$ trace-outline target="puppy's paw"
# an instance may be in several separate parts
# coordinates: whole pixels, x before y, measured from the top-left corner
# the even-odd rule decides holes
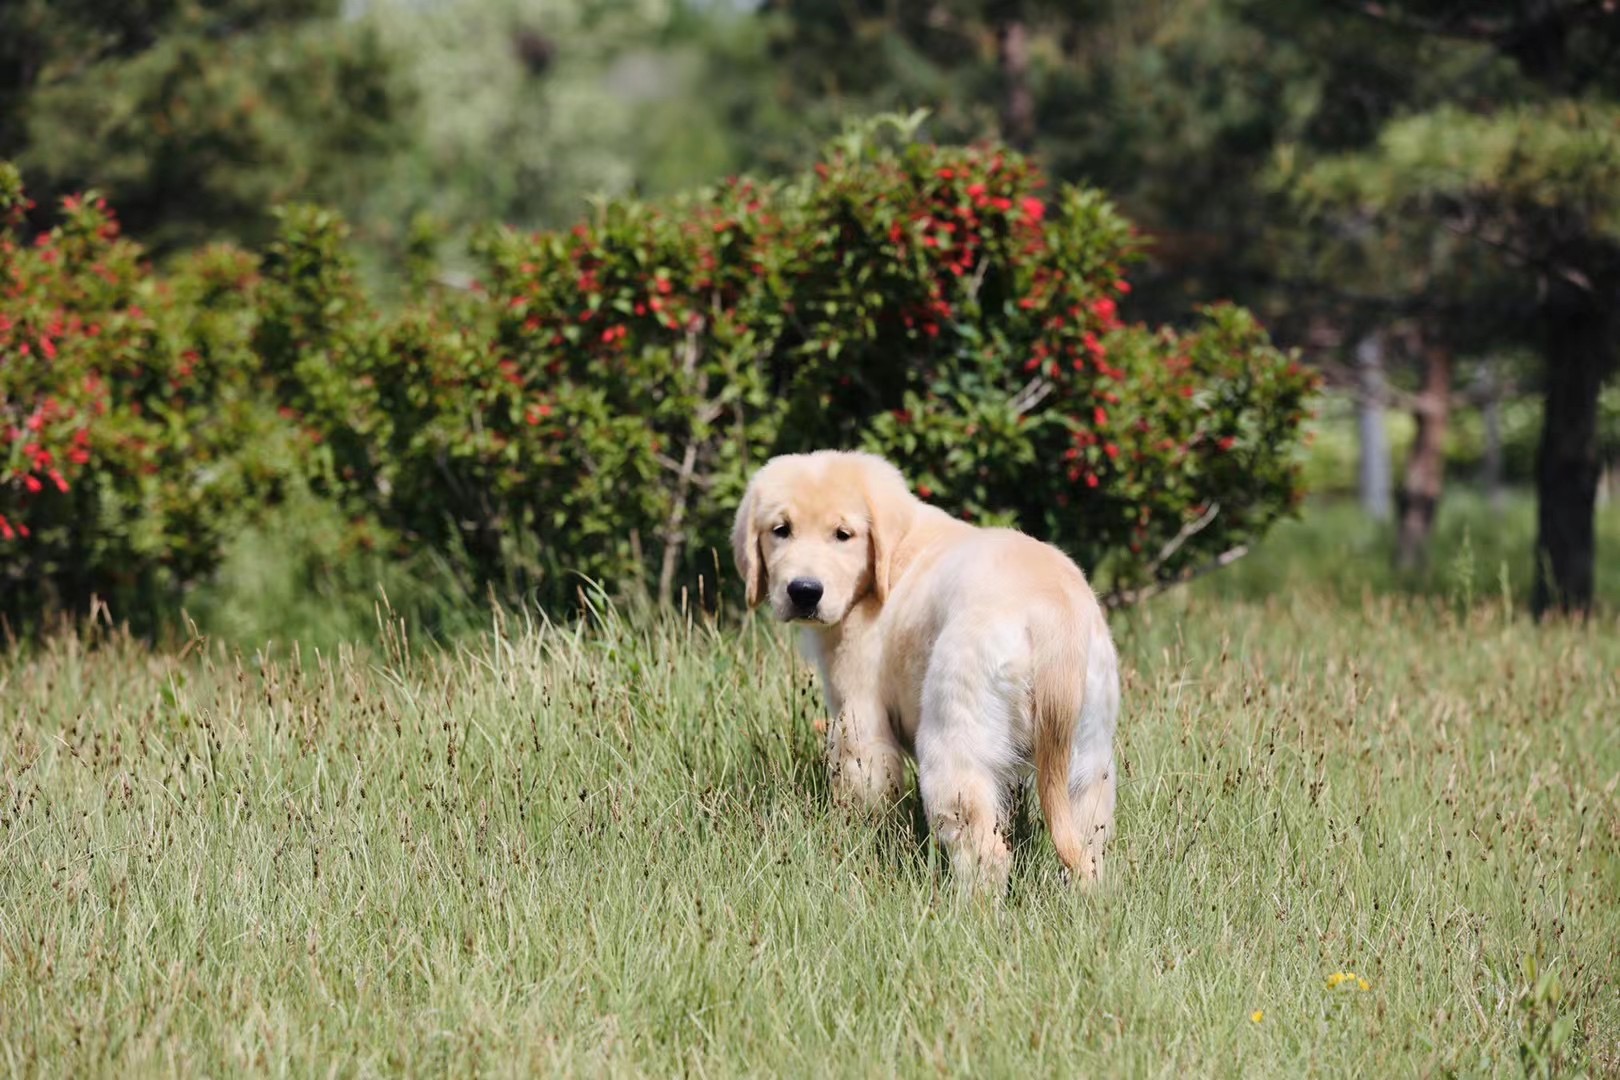
[[[1089,853],[1078,868],[1072,870],[1066,865],[1060,865],[1059,874],[1060,880],[1065,887],[1071,887],[1083,892],[1091,892],[1100,885],[1102,878],[1100,857]]]
[[[829,785],[834,803],[854,810],[885,811],[902,798],[904,790],[905,765],[899,755],[885,748],[868,746],[859,748],[844,747],[828,757]]]

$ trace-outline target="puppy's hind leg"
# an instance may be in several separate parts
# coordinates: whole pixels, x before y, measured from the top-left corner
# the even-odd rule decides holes
[[[1001,802],[1003,786],[996,776],[964,761],[951,764],[935,760],[928,766],[919,762],[919,784],[929,831],[949,856],[955,880],[964,892],[976,892],[999,896],[1005,891],[1011,868],[1012,853],[1001,832],[1003,809]]]
[[[1075,828],[1089,855],[1089,865],[1081,868],[1081,886],[1089,885],[1101,879],[1103,851],[1113,832],[1118,769],[1113,754],[1113,742],[1120,706],[1120,693],[1115,649],[1104,633],[1092,641],[1088,656],[1086,690],[1075,737],[1068,778],[1071,810]]]
[[[1115,766],[1111,758],[1105,758],[1098,762],[1093,762],[1071,774],[1070,803],[1077,833],[1085,844],[1089,861],[1078,870],[1079,883],[1082,887],[1093,885],[1101,879],[1104,848],[1113,831],[1116,783]]]
[[[954,646],[948,638],[941,641],[937,655],[954,660],[932,664],[924,682],[922,709],[916,743],[919,786],[929,830],[948,855],[961,889],[1003,894],[1010,874],[1012,855],[1004,834],[1010,824],[1007,795],[1017,771],[1010,724],[1014,702],[1022,691],[1021,682],[995,656],[993,639],[974,642],[979,648]]]

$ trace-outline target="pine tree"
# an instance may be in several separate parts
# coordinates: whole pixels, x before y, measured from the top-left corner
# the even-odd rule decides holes
[[[1537,612],[1586,613],[1593,603],[1596,556],[1594,510],[1602,464],[1599,437],[1599,401],[1602,384],[1620,359],[1620,64],[1620,22],[1606,2],[1353,5],[1351,14],[1391,35],[1416,35],[1510,63],[1519,81],[1503,94],[1485,94],[1480,84],[1459,83],[1444,102],[1389,119],[1372,146],[1320,160],[1301,174],[1301,182],[1315,197],[1359,215],[1385,237],[1424,237],[1456,249],[1456,265],[1439,286],[1465,319],[1486,312],[1487,289],[1470,294],[1464,286],[1487,280],[1512,287],[1526,316],[1515,330],[1541,354],[1545,414],[1536,470],[1538,517],[1533,605]]]

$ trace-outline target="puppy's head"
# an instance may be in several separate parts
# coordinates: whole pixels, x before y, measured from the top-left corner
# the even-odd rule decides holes
[[[737,566],[746,583],[749,606],[768,601],[779,620],[829,626],[840,623],[855,604],[870,593],[882,601],[888,594],[890,554],[909,523],[914,501],[899,471],[880,458],[862,453],[825,451],[778,457],[766,463],[751,480],[737,515],[732,539]]]

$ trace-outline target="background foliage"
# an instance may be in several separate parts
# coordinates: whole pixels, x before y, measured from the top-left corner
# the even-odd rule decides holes
[[[1126,589],[1168,580],[1257,535],[1300,500],[1298,444],[1313,377],[1275,349],[1244,311],[1215,307],[1187,333],[1124,324],[1117,312],[1133,247],[1128,227],[1097,192],[1067,186],[1053,193],[1023,157],[996,146],[965,150],[885,138],[873,127],[847,136],[816,169],[780,184],[738,180],[702,196],[661,205],[613,200],[567,232],[490,231],[479,243],[481,283],[465,292],[423,286],[398,309],[377,308],[363,288],[341,219],[313,206],[288,207],[263,260],[219,250],[180,266],[172,277],[146,274],[102,208],[69,201],[67,221],[27,249],[10,244],[9,326],[25,348],[50,347],[48,362],[6,368],[30,380],[4,392],[18,432],[49,422],[6,487],[12,571],[72,604],[138,581],[183,583],[212,568],[225,536],[294,486],[333,499],[352,519],[355,546],[451,552],[471,582],[556,605],[572,600],[583,577],[619,592],[642,583],[668,603],[683,589],[713,602],[727,524],[748,473],[772,453],[861,444],[907,463],[922,495],[974,521],[1020,523],[1072,550],[1111,587]],[[36,473],[55,483],[49,440],[69,441],[99,515],[44,489]],[[98,409],[107,415],[68,431],[70,420]],[[79,406],[74,391],[109,390]]]
[[[249,346],[256,271],[253,258],[229,249],[203,249],[189,256],[173,276],[154,278],[100,196],[64,198],[60,223],[25,244],[14,230],[27,205],[16,170],[0,164],[0,316],[0,457],[1,614],[14,619],[47,610],[84,611],[92,593],[136,614],[172,599],[175,589],[213,568],[222,544],[243,523],[247,503],[272,495],[285,453],[270,406],[253,384],[257,361]]]
[[[138,4],[21,0],[0,9],[0,155],[22,165],[39,204],[11,225],[24,247],[56,226],[60,197],[97,189],[183,297],[195,247],[223,239],[266,258],[273,277],[250,303],[245,383],[293,413],[246,471],[273,501],[302,484],[355,534],[343,556],[453,567],[464,582],[561,589],[562,565],[523,532],[541,520],[594,538],[579,566],[607,576],[640,566],[654,589],[695,581],[711,525],[746,454],[719,432],[737,416],[888,450],[953,509],[1062,535],[1084,512],[1102,538],[1074,550],[1125,578],[1210,556],[1263,524],[1288,480],[1242,448],[1274,439],[1216,400],[1207,432],[1173,410],[1133,415],[1108,372],[1159,381],[1156,357],[1180,354],[1209,386],[1235,375],[1220,360],[1263,345],[1227,299],[1255,313],[1282,344],[1325,373],[1335,399],[1310,476],[1324,493],[1347,488],[1346,465],[1382,453],[1336,419],[1387,407],[1396,455],[1409,456],[1399,509],[1421,508],[1411,549],[1420,558],[1443,481],[1536,485],[1541,526],[1521,565],[1556,570],[1542,600],[1583,608],[1584,579],[1599,577],[1592,508],[1616,487],[1613,386],[1620,284],[1612,185],[1620,33],[1605,4],[1417,1],[1375,5],[1244,0],[1064,3],[1037,0],[685,2],[681,0],[159,0]],[[727,200],[744,172],[790,231],[839,211],[792,192],[852,117],[927,107],[917,135],[942,146],[1000,141],[1056,183],[1100,188],[1139,227],[1115,336],[1077,319],[1060,332],[996,310],[996,282],[896,258],[865,195],[915,199],[872,178],[826,180],[820,198],[847,200],[854,244],[768,260],[776,279],[735,283],[744,341],[692,290],[680,300],[703,315],[701,362],[685,375],[685,332],[630,313],[616,347],[636,375],[672,379],[668,396],[576,371],[588,350],[575,342],[542,424],[485,421],[527,406],[545,349],[508,307],[527,288],[578,289],[552,250],[582,218],[593,242],[624,243],[686,266],[701,253],[668,224],[689,214],[672,195],[709,185]],[[1036,338],[1085,352],[1088,331],[1104,345],[1105,365],[1020,399]],[[1249,508],[1227,496],[1214,522],[1160,560],[1193,505],[1223,467],[1272,492]],[[623,494],[635,541],[611,542],[588,508],[607,489]],[[453,408],[397,386],[430,370],[460,388],[489,385]],[[869,324],[862,287],[904,294],[914,325]],[[1387,392],[1360,386],[1352,364],[1366,342],[1382,343]],[[211,540],[150,580],[209,577]],[[797,289],[838,307],[819,330],[784,298]],[[194,302],[180,299],[163,347],[185,352]],[[1190,449],[1173,482],[1157,456],[1165,438]],[[1080,221],[1051,190],[1030,190],[1056,222]],[[952,307],[931,338],[916,314],[937,301]],[[543,501],[511,478],[515,458],[542,480]],[[859,258],[882,258],[881,280],[849,276]],[[853,408],[848,429],[815,418],[822,395],[833,415]],[[700,368],[712,384],[734,397],[710,402],[694,383]],[[571,434],[543,453],[534,441],[548,426]],[[852,357],[813,356],[828,333]],[[1136,321],[1187,335],[1152,343]],[[735,255],[765,239],[738,224]],[[1054,454],[1067,464],[1037,476],[1029,463]],[[677,483],[692,445],[699,448],[687,491]],[[1018,261],[1061,270],[1062,253]],[[1117,243],[1090,237],[1076,259]],[[1430,392],[1439,360],[1456,374]],[[1138,452],[1155,468],[1125,479]],[[346,385],[322,365],[371,381]],[[1167,425],[1149,439],[1132,422]]]

